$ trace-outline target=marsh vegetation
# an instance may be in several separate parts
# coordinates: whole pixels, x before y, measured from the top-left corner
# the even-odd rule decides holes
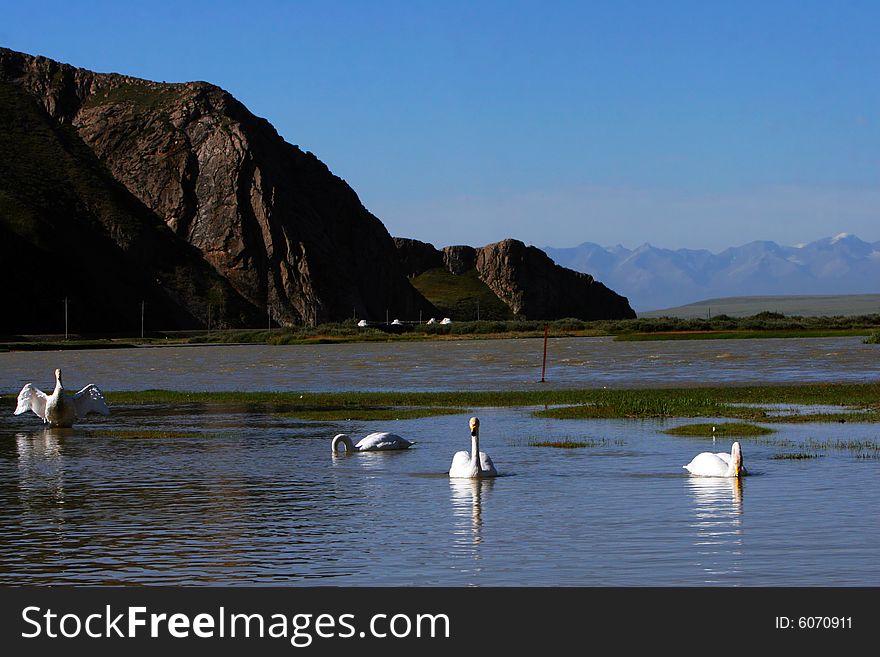
[[[174,408],[196,405],[214,407],[245,407],[303,419],[402,419],[464,413],[480,408],[528,407],[534,417],[560,419],[663,418],[716,417],[772,423],[880,422],[880,383],[816,384],[672,388],[497,391],[379,392],[241,392],[237,391],[213,392],[158,390],[104,392],[109,404],[133,406],[159,404]],[[747,425],[716,423],[716,432],[744,431]],[[690,430],[710,437],[712,424],[701,424]],[[791,411],[781,414],[772,406],[781,404],[794,405]],[[6,394],[1,397],[4,403],[13,404],[16,395]],[[822,406],[826,412],[810,412],[810,406]],[[760,428],[763,434],[773,430]]]
[[[0,350],[18,350],[79,349],[190,344],[250,344],[295,345],[368,342],[525,338],[543,338],[545,325],[551,338],[612,336],[619,341],[678,340],[866,336],[866,343],[877,344],[880,338],[880,314],[855,316],[823,317],[789,317],[776,313],[761,313],[751,317],[735,318],[722,315],[709,319],[653,318],[587,321],[569,318],[550,321],[509,319],[492,312],[488,301],[480,304],[482,320],[478,321],[456,321],[445,325],[408,321],[394,326],[376,322],[361,328],[354,319],[315,326],[298,326],[274,328],[153,332],[142,338],[133,335],[95,339],[79,336],[66,340],[57,336],[10,336],[0,343]]]
[[[773,434],[775,430],[747,423],[720,423],[716,424],[701,423],[678,426],[662,431],[669,435],[712,438],[721,437],[740,437]]]

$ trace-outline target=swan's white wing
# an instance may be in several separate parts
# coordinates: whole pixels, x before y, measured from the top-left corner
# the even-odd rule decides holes
[[[47,395],[30,383],[28,383],[22,389],[17,398],[17,407],[13,415],[19,415],[29,410],[34,412],[38,416],[45,421],[46,415]]]
[[[359,441],[356,446],[359,451],[391,450],[392,449],[404,449],[414,444],[398,435],[386,432],[376,432],[368,435]]]
[[[456,476],[457,473],[461,473],[470,469],[470,460],[471,456],[469,452],[462,450],[454,454],[449,473],[452,476]],[[467,473],[463,476],[469,476]]]
[[[717,453],[714,455],[718,457],[721,459],[729,466],[731,462],[731,454],[722,452],[723,453]]]
[[[105,415],[109,415],[109,409],[99,388],[93,384],[89,384],[73,396],[73,400],[77,417],[83,417],[89,413],[99,413]]]
[[[375,448],[380,450],[385,449],[405,449],[411,446],[413,443],[399,436],[393,434],[389,434],[385,439],[378,442]]]
[[[727,476],[729,465],[715,454],[706,452],[698,454],[689,464],[682,466],[692,474],[703,476]]]
[[[493,473],[493,474],[497,473],[494,464],[491,459],[487,453],[481,451],[480,454],[481,467],[484,472]]]

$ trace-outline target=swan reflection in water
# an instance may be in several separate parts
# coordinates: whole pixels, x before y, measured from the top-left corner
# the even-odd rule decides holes
[[[455,521],[453,533],[453,548],[456,556],[469,556],[473,562],[480,562],[480,545],[482,541],[482,503],[484,499],[490,492],[496,481],[491,478],[449,478],[453,514]],[[476,563],[472,565],[463,565],[461,572],[472,572],[476,575],[481,570]]]
[[[19,476],[19,495],[23,503],[30,507],[48,505],[60,509],[64,502],[64,463],[61,444],[62,436],[72,433],[70,429],[47,429],[34,432],[15,434]]]
[[[689,476],[687,480],[694,504],[694,519],[691,525],[696,531],[694,547],[707,584],[731,584],[730,577],[740,572],[742,568],[744,531],[742,522],[743,506],[743,483],[741,478],[709,477],[697,477]]]

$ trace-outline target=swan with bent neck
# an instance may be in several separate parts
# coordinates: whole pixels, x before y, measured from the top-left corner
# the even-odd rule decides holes
[[[449,471],[449,476],[459,478],[481,478],[497,476],[497,472],[491,459],[486,453],[479,450],[479,432],[480,422],[477,417],[471,417],[469,423],[472,446],[471,452],[460,451],[455,454]]]
[[[714,477],[739,477],[747,473],[744,467],[741,447],[738,442],[733,442],[730,454],[724,453],[714,453],[704,452],[697,455],[687,465],[683,466],[691,475]]]
[[[358,452],[373,451],[398,450],[406,449],[415,443],[403,438],[398,435],[386,432],[377,432],[367,435],[355,445],[347,434],[339,434],[334,437],[331,444],[331,449],[334,454],[338,454],[341,448],[344,447],[347,454]]]
[[[90,413],[98,413],[109,416],[109,410],[100,389],[95,384],[88,384],[73,396],[66,395],[62,382],[62,374],[60,369],[55,369],[56,382],[55,389],[51,395],[47,395],[31,383],[26,384],[18,395],[15,415],[31,411],[51,427],[71,427],[76,420]]]

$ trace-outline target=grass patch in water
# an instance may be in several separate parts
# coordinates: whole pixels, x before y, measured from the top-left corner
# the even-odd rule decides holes
[[[796,413],[781,415],[774,415],[766,417],[762,421],[770,423],[789,423],[793,424],[804,423],[845,423],[849,422],[856,423],[861,423],[876,422],[880,421],[880,411],[869,409],[861,409],[850,412],[824,413]]]
[[[742,437],[754,436],[772,434],[775,430],[747,423],[730,423],[708,424],[699,423],[697,424],[684,425],[664,430],[663,433],[670,435],[681,436],[704,437],[725,437],[729,436]]]
[[[452,407],[333,407],[329,408],[303,408],[276,413],[280,416],[306,420],[329,421],[352,420],[372,421],[377,420],[405,420],[453,414],[464,414],[465,410]]]
[[[788,439],[766,439],[758,438],[750,442],[750,444],[765,445],[773,447],[807,450],[814,452],[834,450],[853,452],[857,458],[880,458],[880,442],[869,440],[835,440],[831,439],[821,440],[810,438],[803,441],[795,441]]]
[[[778,448],[794,448],[803,447],[801,442],[788,439],[768,438],[762,438],[758,437],[749,440],[749,446],[760,445]]]
[[[529,446],[536,447],[545,447],[561,449],[571,449],[592,447],[596,447],[604,444],[604,441],[580,441],[564,440],[562,441],[538,441],[528,442]]]
[[[532,413],[536,417],[563,419],[664,418],[677,417],[730,417],[742,419],[763,419],[766,415],[766,411],[759,407],[734,407],[707,396],[703,396],[693,391],[679,391],[675,394],[660,390],[646,391],[605,391],[590,403],[550,408]]]
[[[635,389],[534,390],[524,391],[368,392],[312,393],[306,392],[189,392],[162,390],[119,392],[104,392],[109,405],[140,405],[153,404],[172,405],[195,404],[226,406],[233,404],[245,404],[254,409],[275,412],[347,408],[352,410],[382,407],[447,407],[472,410],[483,407],[547,407],[532,414],[538,417],[566,419],[619,418],[723,417],[739,420],[780,423],[791,422],[836,422],[842,419],[840,414],[803,414],[781,417],[769,416],[763,404],[835,405],[859,410],[843,417],[848,421],[880,422],[880,383],[814,384]],[[7,394],[2,397],[7,403],[14,403],[16,394]]]
[[[744,407],[734,408],[707,397],[696,395],[689,391],[683,394],[669,394],[665,391],[652,391],[602,391],[591,403],[550,408],[535,412],[533,416],[560,419],[593,419],[727,416],[747,418],[762,418],[765,412],[761,409]]]
[[[638,389],[579,391],[583,400],[577,404],[544,409],[533,414],[538,417],[565,419],[707,417],[719,417],[777,423],[794,422],[838,422],[842,419],[854,422],[880,422],[880,384],[866,384],[814,384],[800,385]],[[763,405],[781,403],[808,405],[821,404],[858,409],[851,413],[804,413],[787,416],[771,416]]]
[[[819,458],[823,455],[816,453],[798,452],[796,453],[781,453],[775,454],[770,457],[773,460],[802,460]]]
[[[593,439],[583,440],[565,439],[554,441],[531,440],[527,444],[532,447],[543,447],[561,449],[594,448],[598,447],[617,446],[622,446],[626,444],[624,440],[612,440],[604,439]]]
[[[99,429],[88,431],[92,437],[107,437],[129,439],[167,439],[197,437],[205,437],[207,434],[201,432],[180,430],[141,430],[133,429],[129,430]]]
[[[880,454],[880,442],[869,440],[821,440],[809,439],[803,443],[803,446],[811,449],[849,451],[860,453],[869,453]]]

